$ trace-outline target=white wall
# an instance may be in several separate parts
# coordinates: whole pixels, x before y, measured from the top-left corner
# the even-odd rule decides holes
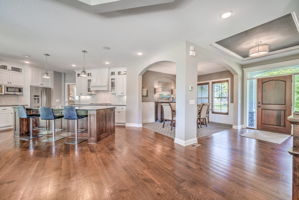
[[[181,52],[186,50],[185,46],[185,42],[182,41],[177,43],[170,46],[165,47],[157,51],[156,55],[150,58],[143,58],[144,62],[139,62],[133,63],[128,67],[127,78],[128,76],[127,85],[127,111],[126,115],[127,119],[127,126],[131,126],[142,127],[142,115],[141,92],[142,89],[141,86],[142,79],[141,74],[145,71],[147,67],[157,62],[164,61],[171,61],[177,63],[175,64],[183,65],[185,58],[182,58],[183,54]],[[220,62],[226,63],[229,67],[234,76],[234,102],[236,102],[232,106],[234,112],[232,112],[233,124],[235,128],[241,127],[241,110],[242,84],[242,71],[240,65],[226,59],[226,57],[219,52],[219,53],[198,47],[197,48],[197,53],[202,56],[199,58],[207,58],[214,59]]]

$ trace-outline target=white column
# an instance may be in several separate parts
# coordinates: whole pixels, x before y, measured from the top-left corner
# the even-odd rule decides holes
[[[243,115],[243,109],[242,103],[244,103],[244,101],[242,101],[242,81],[243,81],[241,75],[234,74],[234,103],[233,124],[233,128],[236,129],[241,129],[243,126],[243,119],[242,121]]]
[[[186,42],[185,52],[181,52],[185,55],[181,58],[183,59],[178,59],[176,65],[176,118],[176,133],[174,142],[180,145],[185,146],[197,143],[197,90],[197,71],[198,55],[194,56],[190,56],[189,53],[190,46],[196,46],[188,42]]]

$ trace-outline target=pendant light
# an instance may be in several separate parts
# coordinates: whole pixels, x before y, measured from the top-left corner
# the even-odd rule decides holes
[[[47,54],[44,54],[45,58],[45,69],[48,70],[47,62],[47,58],[51,55]],[[50,79],[50,76],[47,70],[43,75],[42,78],[46,79]]]
[[[268,44],[262,44],[261,42],[259,43],[255,46],[249,49],[249,57],[258,57],[268,54],[270,50],[270,45]]]
[[[87,53],[87,51],[86,50],[82,50],[83,58],[83,65],[82,70],[80,74],[80,77],[87,77],[87,74],[85,69],[86,65],[86,62],[85,57]]]

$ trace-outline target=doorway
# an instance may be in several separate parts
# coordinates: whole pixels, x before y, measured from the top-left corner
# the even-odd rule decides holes
[[[267,78],[263,78],[257,79],[257,129],[261,130],[291,134],[291,125],[286,118],[291,115],[292,111],[292,74],[287,76],[283,76]]]

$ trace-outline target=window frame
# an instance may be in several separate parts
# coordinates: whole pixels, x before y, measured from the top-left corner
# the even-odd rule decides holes
[[[207,85],[208,87],[208,98],[207,96],[208,100],[208,103],[210,103],[210,82],[200,82],[202,83],[197,83],[197,87],[200,85]],[[197,105],[198,103],[198,94],[197,96]]]
[[[211,84],[211,91],[212,95],[211,104],[212,105],[211,108],[212,113],[214,114],[229,115],[229,111],[230,97],[230,84],[229,80],[220,80],[218,81],[212,81]],[[218,84],[216,83],[226,83],[228,84],[227,99],[227,112],[218,112],[214,111],[214,84]]]

